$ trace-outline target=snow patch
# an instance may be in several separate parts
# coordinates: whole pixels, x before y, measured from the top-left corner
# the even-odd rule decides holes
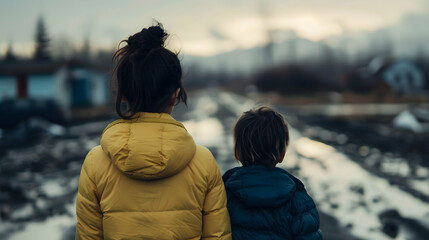
[[[421,177],[425,178],[429,177],[429,168],[426,168],[421,166],[417,166],[416,171],[416,175],[417,177]]]
[[[310,158],[318,158],[328,156],[332,154],[335,150],[334,148],[330,146],[323,143],[314,141],[309,139],[310,138],[301,138],[295,142],[293,146],[296,152],[305,157]]]
[[[12,213],[11,218],[17,220],[17,219],[21,219],[26,218],[30,216],[34,213],[34,210],[31,204],[26,204],[25,206],[13,212]]]
[[[20,232],[11,236],[9,240],[35,239],[54,240],[62,239],[65,231],[71,227],[76,223],[72,217],[65,215],[57,216],[48,219],[43,222],[33,222],[26,225],[24,229]]]
[[[200,116],[203,115],[209,116],[215,114],[218,110],[218,104],[209,97],[205,96],[204,96],[200,98],[197,104],[196,110],[197,108]]]
[[[197,143],[204,146],[216,146],[223,143],[224,139],[223,131],[223,127],[220,121],[216,118],[207,118],[200,121],[196,121],[192,120],[183,122],[184,126],[193,137],[196,142]]]
[[[318,203],[321,210],[331,214],[339,220],[342,225],[352,225],[351,232],[354,235],[366,239],[391,239],[380,231],[381,225],[378,218],[378,214],[387,209],[396,209],[404,217],[421,220],[423,224],[429,222],[429,205],[403,191],[397,187],[390,185],[388,181],[382,178],[372,175],[347,157],[330,146],[301,136],[298,132],[293,131],[293,136],[296,140],[292,147],[296,152],[303,156],[297,161],[300,168],[300,175],[306,182],[312,195]],[[402,239],[400,234],[397,239]]]
[[[429,195],[429,184],[427,180],[411,180],[409,181],[412,187],[416,190],[427,195]]]
[[[51,180],[53,181],[48,181],[44,183],[41,187],[41,191],[48,197],[53,198],[51,197],[56,197],[61,196],[65,194],[65,188],[61,186],[58,182]]]
[[[393,125],[397,128],[399,129],[410,130],[414,132],[418,133],[422,131],[422,127],[415,116],[408,111],[407,110],[400,113],[400,114],[393,119]]]
[[[239,116],[240,115],[244,112],[249,110],[255,107],[255,103],[253,100],[234,94],[222,92],[220,92],[219,95],[219,102],[226,107]]]

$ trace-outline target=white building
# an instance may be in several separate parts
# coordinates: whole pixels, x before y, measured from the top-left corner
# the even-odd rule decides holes
[[[0,101],[5,99],[18,98],[53,99],[65,109],[80,107],[98,106],[106,104],[109,98],[108,89],[108,75],[106,70],[101,70],[87,63],[72,61],[13,61],[15,62],[0,63]]]

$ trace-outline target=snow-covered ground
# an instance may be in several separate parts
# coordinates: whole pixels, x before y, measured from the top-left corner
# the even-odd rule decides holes
[[[308,190],[318,205],[319,211],[334,217],[341,227],[360,239],[393,239],[382,231],[388,221],[393,222],[399,232],[395,239],[429,239],[429,235],[424,238],[429,226],[429,203],[418,198],[382,177],[373,174],[351,158],[348,153],[342,152],[334,147],[307,137],[302,131],[315,131],[326,137],[332,137],[333,133],[316,126],[309,130],[299,128],[299,122],[294,121],[295,117],[283,112],[291,122],[291,143],[284,161],[279,167],[288,169],[304,181]],[[4,156],[0,156],[1,172],[6,168],[16,172],[8,177],[0,177],[2,187],[9,183],[9,194],[0,196],[2,212],[9,211],[8,218],[0,221],[0,239],[73,239],[75,221],[74,206],[80,165],[87,151],[98,143],[100,134],[107,122],[97,122],[74,127],[69,131],[75,137],[49,141],[41,141],[27,148],[8,151]],[[178,106],[173,113],[174,117],[182,122],[198,143],[210,148],[217,160],[222,172],[239,165],[233,157],[232,128],[241,113],[261,104],[240,96],[215,90],[209,90],[195,93],[189,100],[189,107]],[[415,191],[429,194],[429,170],[422,165],[416,170],[420,177],[409,182]],[[385,168],[391,171],[403,171],[406,176],[409,171],[403,161],[392,161],[392,165],[386,164]],[[335,137],[339,143],[346,144],[349,140],[346,134],[337,134]],[[371,155],[371,147],[358,148],[357,154]],[[23,198],[17,203],[2,201],[12,196],[19,196]],[[392,210],[399,214],[393,219],[382,217]],[[33,161],[40,161],[45,167],[36,171],[32,167],[41,168]],[[18,164],[15,168],[9,164]]]
[[[295,161],[299,168],[299,175],[304,178],[312,192],[314,198],[318,203],[320,210],[327,212],[336,217],[342,224],[352,226],[351,230],[352,234],[364,239],[392,239],[381,232],[382,225],[378,216],[384,211],[391,209],[397,210],[402,217],[416,219],[421,223],[429,227],[429,204],[418,199],[405,192],[396,186],[391,185],[387,180],[370,174],[356,163],[352,161],[345,155],[332,147],[302,136],[299,132],[293,131],[293,142],[290,158],[299,158]],[[400,235],[395,239],[415,239],[411,232],[405,231],[400,231]],[[286,167],[290,167],[286,163]]]
[[[379,216],[384,212],[395,209],[400,215],[400,219],[412,219],[425,228],[429,229],[429,203],[415,197],[397,186],[390,184],[388,180],[370,173],[346,155],[333,147],[306,137],[298,130],[291,126],[291,143],[285,161],[278,166],[287,169],[297,169],[296,174],[303,179],[321,211],[334,217],[355,236],[361,239],[393,239],[382,231],[384,222],[381,221]],[[239,96],[222,92],[220,93],[207,93],[198,101],[207,102],[211,98],[210,109],[226,108],[238,117],[243,112],[261,104]],[[232,145],[231,128],[236,119],[223,123],[225,129],[223,135],[207,121],[200,121],[198,125],[187,126],[196,137],[196,141],[199,142],[199,129],[208,129],[217,133],[209,135],[217,137],[209,139],[214,142],[209,143],[204,140],[205,134],[199,143],[223,149],[226,142],[227,158],[232,159]],[[395,239],[423,239],[420,232],[416,233],[414,229],[406,224],[398,224],[399,232]],[[427,194],[429,190],[427,168],[419,167],[422,180],[412,180],[412,186],[418,191]],[[391,167],[392,171],[397,171],[405,177],[409,172],[409,168],[405,161],[396,161],[396,163],[386,164],[385,168]],[[336,138],[343,143],[347,143],[347,135],[341,135]],[[358,154],[365,154],[365,150],[369,152],[370,148],[366,146],[358,150]],[[219,164],[223,171],[231,167],[231,160],[227,166]],[[326,131],[322,135],[332,134]],[[218,121],[214,126],[220,126]],[[218,104],[215,108],[214,103]],[[209,115],[210,119],[214,117]],[[197,108],[197,112],[201,109]]]

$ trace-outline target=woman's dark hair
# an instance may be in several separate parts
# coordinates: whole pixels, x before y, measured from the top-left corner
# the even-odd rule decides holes
[[[187,95],[182,80],[182,70],[180,62],[177,55],[164,47],[164,43],[168,36],[160,22],[148,28],[144,28],[139,32],[120,42],[128,43],[116,51],[113,57],[112,61],[115,66],[112,79],[117,91],[116,96],[116,112],[121,118],[128,119],[138,112],[163,112],[171,103],[171,96],[180,88],[177,98],[177,104],[182,100],[186,105]],[[122,104],[124,98],[127,103],[127,109],[123,113]]]
[[[284,154],[289,143],[289,134],[287,125],[282,115],[268,107],[262,107],[255,110],[244,112],[237,122],[234,128],[234,149],[235,157],[245,166],[257,164],[261,164],[269,167],[273,167],[278,163],[282,161],[283,154]]]

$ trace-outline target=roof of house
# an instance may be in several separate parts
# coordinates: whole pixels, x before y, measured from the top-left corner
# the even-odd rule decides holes
[[[64,67],[76,68],[79,67],[87,68],[91,69],[95,71],[99,71],[106,72],[104,68],[95,65],[88,62],[81,61],[75,60],[38,60],[40,61],[32,60],[17,60],[19,61],[0,62],[0,76],[8,75],[17,76],[21,75],[44,74],[50,74],[55,72]]]

